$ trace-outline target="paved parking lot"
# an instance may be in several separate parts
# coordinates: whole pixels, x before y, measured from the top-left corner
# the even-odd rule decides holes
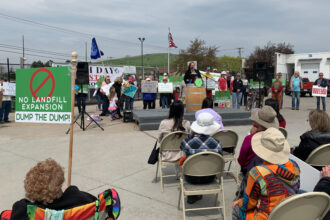
[[[156,166],[146,164],[147,160],[155,141],[153,137],[158,135],[158,131],[150,131],[146,134],[138,130],[137,126],[132,123],[123,123],[119,121],[111,121],[108,117],[100,123],[106,131],[102,131],[94,125],[86,131],[82,131],[76,126],[74,132],[74,142],[72,184],[77,185],[80,189],[95,195],[107,188],[112,187],[118,190],[122,203],[122,211],[120,219],[182,219],[182,212],[177,209],[179,183],[175,178],[166,181],[164,193],[160,189],[160,183],[154,181]],[[26,172],[39,161],[51,157],[58,161],[67,171],[68,157],[69,135],[64,134],[69,126],[63,125],[50,125],[10,123],[8,124],[0,124],[0,175],[1,179],[0,204],[0,209],[10,209],[12,204],[24,196],[23,182]],[[291,110],[291,97],[286,96],[282,113],[287,122],[287,128],[289,135],[288,140],[291,146],[299,144],[299,136],[310,128],[307,121],[308,112],[316,107],[316,99],[312,97],[301,98],[301,104],[299,112]],[[229,176],[225,177],[225,193],[227,216],[231,220],[231,206],[236,188],[236,182]],[[219,219],[216,211],[206,212],[191,212],[187,219]],[[238,151],[244,138],[249,131],[250,126],[225,127],[234,130],[239,134]],[[209,204],[214,199],[210,197],[204,197],[202,201],[196,202],[196,206]],[[88,112],[96,113],[96,106],[88,106]],[[142,103],[136,103],[135,106],[140,107]],[[12,113],[9,119],[14,120]],[[327,105],[330,107],[329,99]]]

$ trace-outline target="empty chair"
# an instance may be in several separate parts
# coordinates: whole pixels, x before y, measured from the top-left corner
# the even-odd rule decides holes
[[[313,150],[308,157],[305,162],[315,167],[321,167],[325,166],[330,165],[330,144],[325,144]]]
[[[238,134],[235,132],[231,130],[221,130],[212,135],[212,137],[219,141],[220,141],[221,145],[222,145],[223,155],[225,162],[229,162],[229,165],[227,171],[224,172],[230,172],[230,170],[232,162],[234,162],[235,166],[235,177],[238,183],[238,179],[239,171],[237,165],[237,158],[235,152],[236,147],[238,142]]]
[[[223,175],[222,177],[225,162],[223,158],[220,154],[212,152],[201,152],[188,157],[184,163],[182,169],[182,175],[180,178],[180,190],[178,204],[178,209],[180,209],[180,203],[182,200],[183,215],[183,219],[185,220],[186,216],[186,211],[206,210],[211,209],[222,209],[224,219],[226,219],[225,205],[225,201],[223,183]],[[201,195],[205,195],[208,194],[216,194],[214,206],[208,207],[186,209],[185,204],[185,196]],[[202,185],[195,184],[191,184],[185,181],[184,176],[186,175],[194,177],[208,176],[212,176],[217,175],[218,177],[212,182],[208,184],[200,184]],[[218,196],[220,192],[222,194],[221,198],[221,202],[219,206],[217,206]]]
[[[310,193],[298,194],[294,195],[285,199],[276,205],[273,209],[268,218],[268,220],[291,220],[295,219],[304,220],[322,220],[327,213],[330,207],[330,198],[327,193],[321,192],[308,192]]]
[[[180,160],[173,161],[169,161],[163,160],[162,156],[162,152],[166,152],[164,151],[177,153],[181,152],[180,145],[183,139],[185,139],[188,135],[187,133],[179,131],[176,132],[174,132],[170,133],[163,138],[160,144],[160,147],[158,161],[156,171],[156,179],[157,181],[158,170],[159,168],[160,174],[161,188],[162,192],[164,191],[164,187],[163,180],[164,177],[178,176],[178,172],[177,170],[176,174],[170,175],[163,175],[163,173],[162,169],[164,165],[175,165],[176,169],[178,169],[178,161]]]

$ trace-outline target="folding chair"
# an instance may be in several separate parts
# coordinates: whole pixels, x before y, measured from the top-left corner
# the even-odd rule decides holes
[[[323,192],[308,192],[310,193],[297,194],[289,197],[285,199],[275,206],[269,216],[267,220],[289,220],[293,219],[306,220],[322,220],[327,213],[330,207],[330,199],[329,195]]]
[[[187,211],[203,210],[216,209],[222,209],[224,219],[226,220],[225,201],[223,183],[223,174],[224,166],[225,162],[223,158],[220,154],[213,152],[201,152],[188,157],[183,165],[182,171],[182,175],[180,178],[180,190],[178,204],[178,208],[180,211],[180,201],[182,200],[183,215],[183,219],[185,220]],[[215,206],[207,207],[186,209],[185,204],[185,196],[201,195],[205,195],[208,194],[216,194],[215,202]],[[199,185],[187,183],[184,179],[185,175],[196,177],[217,175],[220,178],[216,178],[212,183]],[[218,196],[220,192],[222,195],[222,199],[221,204],[217,207]]]
[[[326,145],[322,145],[313,150],[308,157],[305,162],[315,167],[321,167],[325,166],[330,165],[330,144],[324,144]]]
[[[287,140],[288,133],[286,129],[281,127],[279,127],[279,129],[285,137]]]
[[[238,177],[239,175],[239,170],[237,164],[237,157],[235,154],[235,150],[237,146],[238,140],[238,134],[235,132],[231,130],[221,130],[212,135],[212,137],[219,141],[220,141],[221,144],[223,149],[223,156],[226,163],[229,162],[228,170],[224,172],[229,173],[230,171],[231,165],[233,161],[235,164],[235,170],[234,174],[238,185],[239,181]]]
[[[156,171],[156,179],[157,181],[158,170],[158,168],[160,172],[161,190],[163,193],[164,189],[163,178],[166,177],[178,176],[178,164],[179,160],[174,161],[170,161],[162,160],[162,152],[166,151],[177,152],[179,153],[181,151],[180,147],[181,143],[188,135],[187,133],[179,131],[175,132],[170,133],[163,138],[160,144],[159,154],[158,159]],[[168,165],[175,165],[176,169],[176,174],[174,175],[163,175],[163,171],[162,170],[163,166],[167,166]]]

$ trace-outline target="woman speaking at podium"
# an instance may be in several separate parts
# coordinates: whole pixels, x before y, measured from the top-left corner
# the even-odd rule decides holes
[[[185,74],[184,79],[185,83],[188,84],[193,84],[197,78],[201,78],[201,74],[200,74],[199,70],[195,69],[195,64],[194,62],[190,62],[188,66],[188,69]]]

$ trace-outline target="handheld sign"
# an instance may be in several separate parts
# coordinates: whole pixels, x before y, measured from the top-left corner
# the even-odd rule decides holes
[[[42,68],[20,69],[16,70],[16,83],[17,87],[16,94],[16,106],[15,121],[18,122],[41,123],[58,123],[67,124],[71,123],[71,67],[53,67],[51,68]]]
[[[326,86],[324,89],[324,87],[320,87],[316,85],[315,84],[312,88],[312,96],[321,97],[327,97],[327,90]]]
[[[158,83],[158,89],[159,93],[173,93],[173,84],[171,83]]]
[[[137,91],[137,87],[133,85],[128,85],[130,86],[125,87],[123,91],[123,95],[124,94],[132,98],[134,98],[134,96]]]
[[[204,84],[203,83],[202,79],[199,78],[195,80],[195,85],[196,87],[200,87]]]
[[[16,95],[16,84],[14,83],[4,82],[3,84],[3,88],[4,90],[3,95],[14,96]]]
[[[227,102],[231,100],[230,95],[230,91],[228,90],[226,91],[215,91],[214,96],[214,102],[217,103],[223,103]]]
[[[149,81],[143,80],[141,83],[141,92],[144,93],[157,93],[158,82],[156,81]]]

